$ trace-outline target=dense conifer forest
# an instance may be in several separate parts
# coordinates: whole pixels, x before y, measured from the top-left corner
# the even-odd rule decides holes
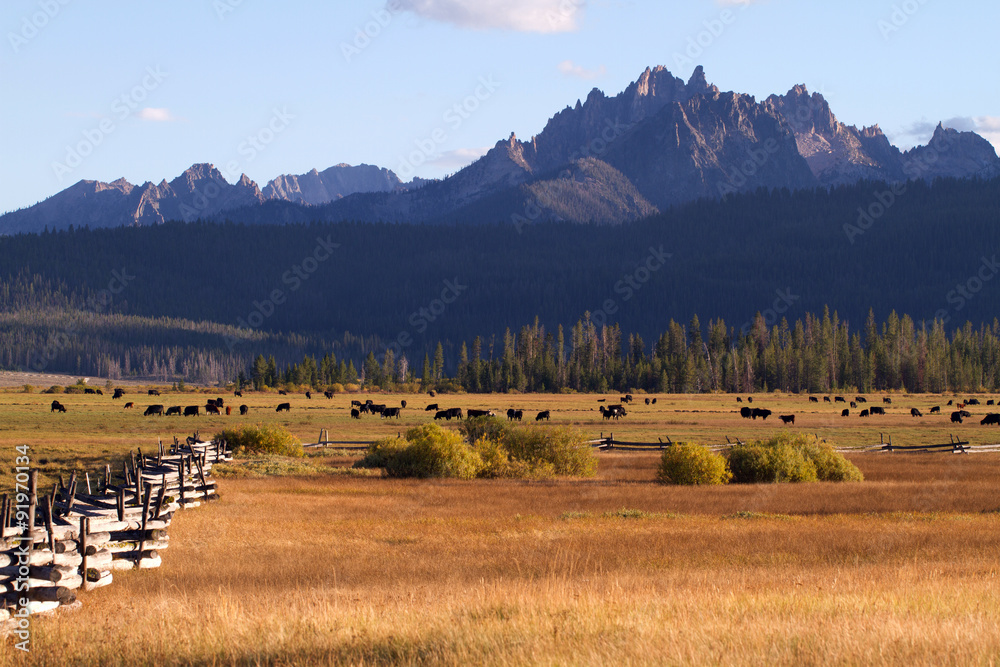
[[[205,382],[244,379],[260,383],[349,384],[359,380],[382,386],[408,379],[428,385],[448,381],[469,391],[556,390],[744,391],[774,389],[821,391],[833,388],[932,390],[996,388],[998,265],[993,253],[1000,244],[1000,180],[911,182],[897,195],[881,182],[814,191],[764,191],[678,207],[643,221],[615,227],[534,222],[500,216],[490,225],[405,225],[355,222],[290,224],[170,223],[154,227],[67,231],[0,238],[0,368]]]

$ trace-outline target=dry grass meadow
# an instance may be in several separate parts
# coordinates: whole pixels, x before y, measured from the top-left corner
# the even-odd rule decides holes
[[[330,450],[312,460],[322,472],[301,476],[223,479],[220,502],[176,515],[161,569],[116,574],[112,586],[82,594],[83,608],[34,621],[31,654],[0,648],[0,665],[27,664],[448,664],[769,664],[998,664],[1000,656],[1000,454],[849,454],[867,477],[864,483],[674,488],[653,483],[658,456],[652,453],[601,452],[598,478],[528,482],[392,480],[343,473],[355,455]],[[758,438],[788,427],[742,420],[731,396],[659,396],[656,406],[638,405],[618,424],[601,423],[596,396],[372,396],[377,402],[408,401],[400,423],[349,419],[349,397],[290,397],[291,414],[274,414],[277,395],[246,395],[254,420],[283,424],[304,441],[314,441],[322,427],[336,440],[369,440],[430,419],[423,406],[552,409],[552,424],[574,424],[595,437],[613,430],[619,440],[669,438],[715,443],[729,437]],[[59,396],[69,412],[48,414],[49,395],[0,392],[0,453],[25,442],[48,475],[98,462],[196,429],[209,435],[239,417],[145,418],[106,396]],[[973,423],[951,426],[946,415],[911,419],[908,408],[945,404],[950,397],[896,396],[886,418],[840,418],[841,404],[809,404],[804,396],[755,396],[754,405],[797,415],[795,428],[853,447],[877,442],[881,431],[899,445],[947,441],[950,433],[978,444],[998,441],[994,430]],[[156,401],[168,405],[202,404],[206,395],[164,396]],[[8,485],[11,467],[5,463],[0,485]],[[137,408],[153,402],[133,392]]]

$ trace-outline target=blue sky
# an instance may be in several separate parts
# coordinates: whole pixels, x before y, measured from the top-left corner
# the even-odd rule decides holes
[[[597,87],[609,94],[620,92],[648,66],[663,65],[686,80],[696,64],[704,65],[708,80],[723,89],[754,94],[759,100],[802,83],[826,96],[840,120],[861,126],[877,123],[902,148],[926,141],[938,120],[961,129],[975,129],[1000,147],[1000,90],[994,80],[1000,64],[995,34],[1000,18],[1000,3],[929,0],[685,0],[365,0],[325,3],[296,0],[202,0],[150,1],[6,0],[0,6],[2,87],[0,137],[0,212],[30,205],[82,179],[145,181],[171,180],[194,162],[212,162],[233,182],[243,172],[262,186],[274,176],[344,163],[380,165],[410,176],[438,177],[453,172],[514,131],[523,140],[541,131],[549,117]]]

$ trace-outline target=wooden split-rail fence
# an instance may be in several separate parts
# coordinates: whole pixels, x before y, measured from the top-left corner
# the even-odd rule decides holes
[[[629,442],[616,440],[613,433],[606,437],[602,433],[600,438],[587,442],[594,448],[604,451],[610,450],[627,451],[638,451],[661,450],[669,447],[675,444],[668,436],[665,441],[660,437],[657,442]],[[732,440],[726,435],[726,443],[708,445],[709,450],[716,451],[726,450],[735,446],[745,444],[743,440],[738,439]]]
[[[887,437],[880,432],[880,442],[863,450],[869,452],[919,452],[932,453],[937,452],[961,454],[979,453],[1000,452],[1000,444],[993,444],[971,445],[969,441],[949,435],[950,442],[937,444],[915,445],[893,445],[891,435]]]
[[[161,564],[160,552],[169,546],[168,530],[175,512],[219,497],[211,471],[214,464],[232,459],[226,443],[202,442],[196,435],[185,442],[175,441],[167,451],[160,442],[156,454],[132,453],[116,471],[110,464],[94,476],[73,473],[67,482],[61,478],[48,493],[39,489],[36,469],[18,475],[16,493],[0,497],[0,635],[13,631],[26,616],[53,611],[61,606],[79,606],[75,592],[110,585],[113,570],[156,568]]]

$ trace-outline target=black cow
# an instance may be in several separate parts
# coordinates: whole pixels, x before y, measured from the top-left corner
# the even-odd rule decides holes
[[[407,404],[406,400],[401,400],[401,406],[402,408],[406,408]]]
[[[864,409],[859,413],[859,417],[867,418],[870,414],[868,409]]]
[[[824,396],[823,398],[824,402],[829,403],[831,402],[831,398],[828,396]]]
[[[867,401],[864,397],[860,396],[856,396],[855,401],[858,403],[867,403]]]
[[[104,395],[102,390],[98,389],[96,391],[97,396],[98,395]]]
[[[63,413],[67,412],[65,406],[61,404],[58,400],[52,400],[50,412],[57,411]]]
[[[951,417],[950,418],[952,423],[963,423],[963,419],[962,414],[959,410],[951,413]]]
[[[287,395],[287,391],[285,390],[279,390],[278,393],[280,395]]]
[[[244,415],[248,414],[249,410],[248,406],[244,404],[240,406],[240,415]]]
[[[609,420],[613,418],[616,420],[627,415],[627,413],[621,405],[614,405],[606,408],[601,405],[601,411],[604,418]]]
[[[276,412],[283,412],[281,411],[290,412],[291,407],[289,403],[280,403],[276,408]]]
[[[147,407],[143,416],[158,415],[162,416],[164,412],[164,405],[151,405]]]
[[[506,415],[509,421],[513,421],[514,419],[515,413],[516,411],[512,408],[511,408],[507,410]]]
[[[941,409],[940,406],[935,406],[929,409],[931,414],[937,413],[940,413]]]
[[[358,419],[360,419],[360,411],[356,408],[352,408],[350,411],[351,418]]]
[[[439,406],[435,403],[436,404],[431,404],[426,407],[424,411],[434,411],[439,410]]]
[[[332,399],[334,396],[334,392],[330,390],[326,390],[325,392],[324,390],[324,396],[329,399]]]
[[[471,409],[467,409],[466,414],[469,419],[480,417],[494,416],[491,410],[487,410]]]
[[[84,391],[85,394],[96,394],[96,391],[92,388],[85,388]]]
[[[546,420],[550,420],[550,410],[540,411],[536,416],[536,421]]]
[[[200,406],[186,406],[184,409],[183,416],[198,416],[200,413]]]
[[[857,403],[853,401],[850,402],[850,407],[853,408],[857,408]]]
[[[752,413],[752,409],[748,407],[745,407],[741,408],[740,413],[741,417],[746,418],[751,418]]]
[[[995,401],[994,399],[990,399],[988,400],[987,401],[987,406],[991,406],[995,405]]]
[[[369,411],[373,414],[382,414],[386,408],[385,404],[374,405],[376,404],[369,404]]]
[[[870,414],[873,415],[885,415],[885,413],[884,408],[876,406],[871,408],[870,409]]]
[[[835,402],[846,402],[846,401],[843,396],[839,396],[835,397]]]
[[[172,406],[168,408],[165,413],[165,416],[177,415],[181,415],[181,410],[182,412],[181,406]]]
[[[440,410],[436,412],[434,419],[436,420],[441,419],[445,419],[450,420],[451,418],[448,410]]]
[[[883,397],[883,403],[886,404],[892,404],[892,399],[889,397]]]
[[[947,403],[947,406],[952,406],[953,404],[953,400],[949,400]]]
[[[751,418],[755,420],[759,416],[762,420],[766,420],[772,413],[772,411],[765,409],[758,408],[754,408],[751,414]]]
[[[809,402],[816,403],[820,402],[819,401],[817,397],[811,396],[809,398]]]
[[[779,415],[779,419],[785,424],[790,424],[794,425],[795,419],[795,415]]]
[[[208,399],[206,403],[206,409],[212,408],[216,408],[220,407],[220,405],[217,401],[216,399]]]
[[[117,399],[122,398],[125,394],[125,392],[120,388],[116,388],[114,391],[113,399]]]
[[[988,413],[980,423],[982,425],[989,425],[991,424],[1000,425],[1000,413]]]
[[[960,413],[963,418],[971,418],[973,415],[969,412],[961,409]]]
[[[306,391],[305,394],[306,398],[311,400],[312,395],[310,391]]]
[[[965,401],[966,405],[980,405],[980,401],[976,398],[972,398]]]
[[[159,396],[160,394],[159,390],[153,389],[149,389],[147,392],[148,396]]]
[[[362,404],[359,400],[353,400],[351,401],[351,405],[352,407],[356,406],[360,408]]]
[[[652,404],[655,405],[657,402],[657,398],[654,397],[652,400]]]
[[[754,402],[753,401],[752,395],[747,397],[747,402],[750,403]]]
[[[741,403],[743,402],[741,397],[736,397],[736,401],[737,403]]]
[[[923,416],[921,412],[916,408],[911,408],[911,409],[910,413],[912,417],[921,417]]]
[[[216,406],[220,407],[220,408],[224,406],[224,402],[223,398],[220,397],[215,399]]]
[[[647,406],[650,405],[651,401],[651,399],[647,397],[647,398],[644,399],[645,403]]]
[[[234,391],[234,396],[237,397],[243,397],[243,395],[242,391],[236,390],[238,391]]]
[[[841,412],[842,417],[848,417],[850,414],[850,410],[848,409],[843,409],[842,414]]]
[[[436,393],[432,390],[428,392],[429,396],[432,397],[432,398],[436,396]]]
[[[514,415],[514,420],[518,421],[522,421],[523,415],[523,410],[515,410]]]
[[[452,408],[447,410],[452,417],[460,420],[463,419],[463,412],[461,408]]]
[[[401,408],[397,407],[387,407],[382,411],[381,416],[383,418],[390,418],[394,417],[398,419],[400,415]]]

